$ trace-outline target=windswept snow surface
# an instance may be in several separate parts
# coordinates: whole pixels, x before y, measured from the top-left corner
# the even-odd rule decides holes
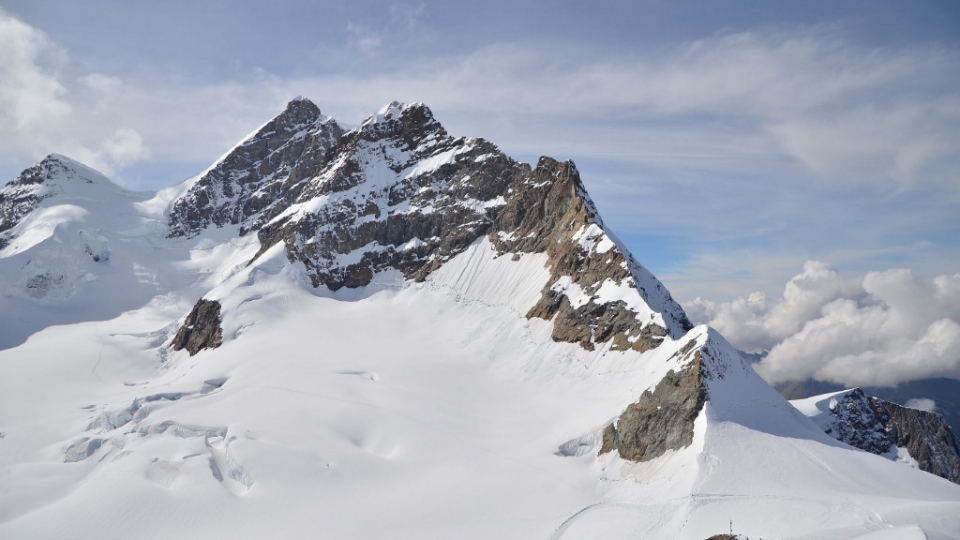
[[[33,238],[0,260],[0,539],[118,538],[131,539],[203,538],[652,539],[701,540],[730,528],[753,539],[960,538],[960,486],[848,447],[829,438],[760,379],[715,330],[701,326],[646,353],[611,351],[609,342],[588,351],[576,344],[553,342],[552,322],[524,317],[551,279],[545,255],[498,253],[482,238],[417,284],[395,271],[381,272],[363,289],[312,289],[300,263],[291,264],[279,243],[248,265],[260,247],[254,234],[238,239],[236,227],[212,228],[191,239],[164,239],[162,195],[128,193],[109,183],[82,184],[73,192],[42,201],[16,238]],[[614,452],[598,457],[602,428],[671,370],[680,370],[691,347],[699,350],[711,376],[706,382],[710,400],[696,421],[692,445],[645,463],[624,462]],[[199,297],[221,302],[223,346],[194,355],[168,349],[178,326]],[[603,250],[616,239],[584,230],[592,249]],[[621,290],[601,289],[604,302],[625,299]],[[70,204],[83,211],[53,210]]]

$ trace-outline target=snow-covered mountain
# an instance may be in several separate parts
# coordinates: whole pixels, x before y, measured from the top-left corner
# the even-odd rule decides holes
[[[862,387],[861,390],[867,395],[898,404],[919,404],[927,410],[931,409],[942,417],[956,433],[956,426],[960,426],[960,380],[939,377],[902,382],[895,387]],[[779,384],[775,387],[789,400],[798,400],[820,395],[839,392],[848,389],[841,384],[809,380]]]
[[[836,439],[866,451],[897,460],[960,484],[960,444],[949,426],[939,414],[909,408],[865,394],[858,388],[794,401],[794,405]]]
[[[487,140],[450,137],[423,104],[390,103],[354,130],[345,130],[302,97],[196,177],[156,194],[127,192],[80,164],[54,154],[0,191],[0,335],[0,538],[322,537],[343,538],[705,538],[731,529],[750,538],[960,538],[960,486],[836,441],[769,387],[713,328],[693,326],[662,284],[634,259],[601,220],[573,164],[542,157],[535,167],[512,160]]]

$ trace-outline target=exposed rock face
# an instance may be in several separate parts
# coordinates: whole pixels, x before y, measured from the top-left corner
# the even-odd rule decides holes
[[[53,190],[43,189],[43,184],[46,179],[58,174],[64,174],[72,171],[59,160],[58,156],[50,155],[39,163],[23,171],[17,178],[0,189],[0,249],[6,246],[10,240],[5,233],[17,225],[22,218],[37,208],[41,201],[54,195]]]
[[[294,206],[258,232],[263,250],[283,240],[291,260],[303,261],[315,286],[325,285],[333,290],[368,285],[375,272],[395,267],[408,278],[420,280],[489,231],[507,185],[522,177],[525,167],[505,157],[491,144],[481,140],[454,139],[448,135],[425,106],[392,104],[358,128],[342,136],[331,153],[328,167],[304,189]]]
[[[391,103],[354,130],[343,132],[307,100],[296,100],[280,116],[222,160],[174,204],[170,219],[170,236],[192,235],[211,225],[240,224],[241,232],[256,231],[263,251],[283,241],[290,262],[302,262],[313,285],[335,289],[368,285],[377,272],[397,268],[406,278],[419,281],[485,236],[499,253],[547,252],[552,278],[544,287],[541,300],[527,315],[554,321],[553,339],[577,343],[588,349],[605,342],[615,349],[647,350],[657,346],[667,334],[677,339],[691,326],[682,310],[661,284],[606,232],[573,164],[542,157],[535,168],[512,160],[487,140],[450,137],[425,105]]]
[[[61,195],[87,197],[99,200],[109,191],[125,192],[120,187],[115,185],[98,172],[67,157],[56,154],[50,154],[39,163],[25,170],[14,180],[0,188],[0,249],[6,248],[14,239],[14,228],[28,215],[37,210],[43,201]],[[85,244],[91,238],[82,239]]]
[[[938,377],[903,382],[895,387],[860,387],[865,394],[893,403],[907,403],[916,399],[929,399],[935,402],[936,410],[953,429],[960,427],[960,380]],[[801,381],[791,381],[774,386],[787,400],[794,400],[843,391],[846,387],[838,384],[808,379]]]
[[[308,100],[300,98],[289,103],[285,111],[262,127],[257,133],[244,141],[198,180],[184,197],[175,202],[171,210],[168,237],[193,236],[212,224],[221,227],[228,224],[242,224],[240,235],[257,228],[289,205],[303,187],[302,182],[316,174],[323,163],[326,152],[343,132],[332,118],[322,115],[318,107]]]
[[[45,196],[38,194],[39,187],[50,174],[50,168],[64,167],[52,157],[48,157],[39,163],[25,170],[13,181],[5,185],[0,191],[0,234],[17,225],[22,217],[31,212],[39,203],[42,199],[50,196],[49,194]]]
[[[854,389],[830,402],[829,408],[831,417],[818,423],[824,431],[840,441],[875,454],[886,454],[895,442],[887,428],[890,424],[890,418],[885,408],[867,396],[859,389]]]
[[[889,415],[890,420],[889,424],[892,437],[896,439],[894,443],[897,447],[906,448],[911,457],[917,461],[920,469],[960,484],[960,443],[950,428],[939,414],[907,408],[888,401],[870,398],[875,407],[883,407]]]
[[[606,232],[594,206],[582,184],[577,169],[571,162],[559,163],[549,158],[541,158],[536,169],[531,172],[533,178],[515,187],[517,194],[510,199],[496,219],[496,236],[490,236],[501,252],[547,252],[552,277],[542,292],[541,300],[529,311],[528,316],[554,321],[553,339],[581,344],[584,348],[593,349],[593,344],[613,340],[612,350],[634,349],[642,352],[656,347],[668,333],[665,327],[655,323],[637,324],[637,313],[621,300],[598,301],[604,287],[613,291],[623,288],[634,288],[651,308],[662,313],[675,338],[692,327],[684,314],[661,305],[663,299],[673,302],[660,283]]]
[[[956,483],[960,483],[960,443],[942,417],[937,414],[904,407],[894,403],[865,395],[861,389],[857,388],[830,398],[829,413],[813,418],[826,433],[847,444],[875,454],[895,456],[897,448],[905,448],[920,469],[945,478]]]
[[[641,395],[638,401],[628,406],[616,421],[605,427],[600,455],[616,449],[622,459],[640,462],[649,461],[662,455],[669,450],[678,450],[692,444],[694,422],[709,397],[704,380],[709,377],[704,364],[702,350],[694,350],[695,342],[691,341],[678,355],[691,358],[680,371],[670,371],[652,391],[648,390]]]
[[[173,350],[181,350],[185,349],[193,356],[203,349],[220,347],[222,340],[222,330],[220,324],[221,305],[218,301],[201,299],[196,304],[175,336],[172,344]]]

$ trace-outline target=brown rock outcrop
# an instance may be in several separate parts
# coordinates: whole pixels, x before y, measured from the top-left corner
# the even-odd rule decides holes
[[[222,344],[222,331],[220,323],[221,306],[219,302],[212,300],[199,299],[175,336],[172,345],[174,350],[187,350],[191,356],[197,354],[200,350],[216,348]]]
[[[652,391],[645,391],[636,402],[628,406],[615,423],[608,425],[604,431],[600,455],[616,449],[622,459],[640,462],[648,461],[662,455],[669,450],[678,450],[690,445],[693,439],[693,426],[708,397],[703,381],[701,351],[696,351],[692,362],[679,371],[670,371]]]

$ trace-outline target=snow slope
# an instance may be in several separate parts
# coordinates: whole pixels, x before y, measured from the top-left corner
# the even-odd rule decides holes
[[[97,195],[67,191],[45,200],[25,218],[0,262],[3,284],[0,380],[0,538],[332,538],[703,539],[730,529],[753,538],[960,538],[960,486],[846,446],[830,438],[764,383],[715,330],[698,326],[647,351],[615,350],[611,341],[587,347],[553,339],[553,321],[526,317],[553,279],[547,253],[502,253],[484,236],[418,282],[391,268],[377,273],[366,287],[314,288],[303,262],[290,262],[283,242],[263,250],[256,235],[237,236],[238,227],[209,228],[190,238],[164,238],[159,203],[148,194],[129,194],[93,175]],[[699,352],[707,369],[708,402],[696,420],[693,444],[646,463],[627,462],[612,452],[598,457],[602,427],[672,370],[682,369],[691,350]],[[223,346],[193,355],[169,348],[178,324],[200,296],[222,304]],[[23,271],[35,259],[71,278],[70,284],[38,298],[22,291]],[[596,254],[613,248],[614,237],[586,230],[574,239]],[[85,259],[79,231],[92,231],[110,255],[106,260]],[[624,291],[606,288],[601,301],[624,300]],[[68,204],[82,211],[50,213]]]
[[[19,186],[9,185],[0,192],[0,200],[5,208],[18,201],[29,203],[30,211],[20,219],[5,221],[4,225],[16,223],[3,233],[7,245],[0,254],[0,348],[9,348],[20,344],[36,331],[51,325],[111,319],[130,309],[141,307],[156,295],[179,289],[193,280],[182,271],[171,267],[171,261],[184,256],[173,244],[164,240],[165,225],[162,209],[151,211],[148,204],[154,193],[130,192],[118,186],[99,173],[63,156],[51,155],[37,166],[44,171],[43,181]]]

